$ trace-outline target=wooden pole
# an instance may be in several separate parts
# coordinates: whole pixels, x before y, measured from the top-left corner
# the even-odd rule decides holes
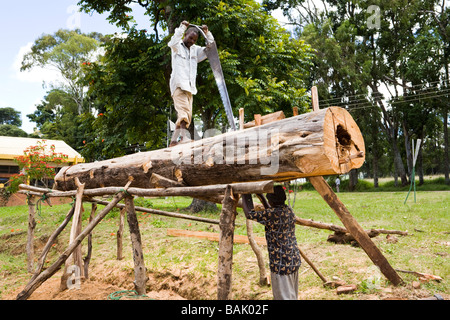
[[[311,89],[311,93],[312,103],[313,112],[319,111],[319,103],[317,87],[315,86],[314,85]]]
[[[73,215],[75,208],[73,205],[67,214],[64,220],[52,234],[49,238],[38,260],[38,264],[36,268],[36,270],[31,280],[34,280],[40,273],[41,272],[45,262],[46,257],[51,247],[61,232],[62,232],[69,222]]]
[[[117,260],[122,260],[123,258],[123,231],[124,227],[125,211],[126,211],[124,207],[120,210],[119,227],[119,228],[117,232]]]
[[[220,231],[218,259],[218,300],[230,300],[232,297],[232,268],[233,250],[234,232],[236,213],[236,206],[237,200],[233,199],[231,186],[226,188],[225,195],[222,205],[222,209],[220,217]]]
[[[299,246],[297,246],[299,250],[300,254],[302,257],[311,267],[323,282],[326,283],[327,281],[327,280],[315,266],[312,262],[306,255],[303,251]]]
[[[74,241],[81,232],[82,226],[83,199],[83,193],[85,184],[80,183],[79,179],[75,179],[77,187],[77,191],[75,201],[75,208],[71,227],[69,240],[69,244],[74,242]],[[65,262],[65,265],[63,273],[61,277],[60,286],[60,291],[65,291],[68,287],[67,285],[69,277],[73,274],[71,271],[73,265],[80,272],[75,272],[75,274],[80,276],[80,278],[84,276],[84,271],[82,259],[81,242],[80,245],[76,247],[74,251],[68,258]],[[80,281],[82,279],[76,279],[76,281]]]
[[[249,219],[246,219],[247,235],[249,242],[250,245],[257,258],[257,265],[258,263],[260,277],[259,282],[260,285],[267,285],[269,282],[266,271],[265,264],[262,253],[261,248],[260,248],[255,240],[253,232],[253,221]]]
[[[75,179],[77,187],[77,192],[75,202],[75,210],[74,215],[72,220],[72,224],[70,236],[70,242],[73,242],[80,233],[82,229],[82,214],[84,210],[83,205],[83,193],[85,185],[84,183],[80,183],[79,179]],[[80,244],[75,250],[73,254],[69,257],[68,261],[73,262],[76,266],[80,268],[81,276],[84,276],[84,270],[82,260],[81,242]]]
[[[29,209],[28,214],[28,220],[27,243],[26,247],[27,257],[27,270],[29,273],[33,273],[34,257],[34,232],[36,224],[35,218],[36,206],[36,198],[33,196],[28,196],[28,205]]]
[[[54,263],[36,277],[29,282],[24,289],[20,292],[16,298],[18,300],[25,300],[45,281],[57,272],[60,268],[62,264],[66,261],[68,257],[88,234],[92,231],[95,226],[100,222],[119,201],[123,199],[124,195],[124,192],[119,192],[113,199],[108,206],[105,207],[86,227],[78,236],[73,243],[69,244],[68,248],[64,251]],[[128,187],[127,185],[125,189]]]
[[[337,215],[349,232],[359,244],[369,257],[385,276],[390,281],[395,285],[399,285],[403,283],[403,281],[399,275],[395,271],[381,252],[372,241],[370,238],[350,213],[343,203],[341,202],[323,177],[319,176],[320,177],[310,177],[309,180],[314,187]]]
[[[131,187],[127,189],[127,193],[133,195],[143,197],[147,196],[149,197],[156,196],[154,197],[174,196],[205,197],[218,194],[219,193],[224,193],[226,188],[230,185],[234,193],[239,194],[265,193],[269,192],[273,192],[273,180],[264,180],[266,181],[247,182],[227,184],[221,184],[201,186],[170,187],[168,188],[137,188]],[[48,197],[61,197],[76,196],[77,192],[76,190],[66,191],[58,191],[29,186],[24,184],[19,185],[19,189],[31,191],[30,194],[34,191],[40,194],[44,193]],[[96,196],[113,195],[124,190],[122,187],[99,187],[101,188],[88,189],[84,189],[83,195],[87,197]]]
[[[133,252],[134,267],[135,275],[135,279],[134,283],[135,289],[139,295],[144,295],[146,292],[146,283],[148,279],[146,273],[146,271],[142,249],[141,234],[140,235],[139,225],[135,211],[133,197],[127,196],[125,199],[125,209],[127,213],[127,220],[129,227],[132,246]]]
[[[90,261],[92,254],[92,232],[90,232],[88,236],[88,250],[86,255],[84,259],[83,258],[84,266],[84,275],[87,280],[89,278],[88,274],[89,276],[88,270]],[[95,216],[95,215],[97,208],[97,204],[92,202],[91,206],[91,210],[89,219],[89,223],[92,221]]]

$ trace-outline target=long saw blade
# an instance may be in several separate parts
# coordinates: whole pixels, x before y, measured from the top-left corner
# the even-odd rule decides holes
[[[206,46],[205,53],[208,58],[219,92],[222,101],[224,105],[228,121],[233,130],[236,131],[236,127],[231,106],[231,104],[228,93],[220,61],[217,49],[216,42],[208,43],[206,36],[203,31],[199,26],[190,24],[199,30],[204,37],[207,42]]]

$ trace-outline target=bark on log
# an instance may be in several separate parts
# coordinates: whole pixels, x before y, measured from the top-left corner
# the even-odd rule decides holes
[[[58,190],[76,190],[74,178],[78,177],[87,189],[112,186],[123,186],[127,181],[129,176],[134,176],[132,187],[154,188],[151,178],[154,173],[171,180],[182,182],[191,186],[257,181],[264,180],[285,181],[303,177],[319,176],[345,173],[354,168],[358,168],[363,164],[365,148],[363,138],[357,125],[349,113],[344,109],[335,106],[315,112],[304,114],[243,130],[231,132],[169,148],[139,153],[92,163],[84,163],[62,168],[56,176],[54,188]]]

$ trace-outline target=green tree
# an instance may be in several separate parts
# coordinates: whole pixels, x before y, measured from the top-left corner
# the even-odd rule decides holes
[[[75,149],[79,149],[83,146],[82,142],[84,139],[84,133],[80,126],[81,122],[81,118],[78,114],[78,107],[70,94],[60,89],[51,89],[36,108],[35,112],[26,116],[31,120],[36,123],[38,129],[41,135],[47,139],[63,140]]]
[[[438,147],[446,163],[441,169],[448,177],[448,134],[447,129],[448,107],[448,76],[449,36],[450,32],[448,15],[450,11],[446,1],[429,0],[425,1],[377,1],[373,2],[332,0],[322,1],[322,9],[318,9],[314,2],[309,0],[264,0],[267,9],[282,8],[285,13],[298,28],[298,35],[306,40],[316,51],[315,65],[312,80],[324,84],[325,90],[318,91],[322,101],[334,102],[349,109],[361,124],[363,133],[374,144],[376,141],[369,116],[378,119],[378,127],[384,131],[383,138],[389,140],[395,170],[395,176],[399,175],[404,186],[407,182],[407,173],[411,171],[412,162],[411,139],[423,138],[427,144],[432,139],[424,139],[428,136],[435,135],[436,119],[443,119],[444,132],[442,142],[445,148]],[[373,26],[374,11],[369,10],[369,5],[376,5],[378,10],[378,22]],[[357,109],[371,110],[360,114]],[[372,112],[374,107],[378,107],[378,112]],[[423,158],[419,154],[419,165]],[[382,91],[387,92],[383,98]]]
[[[55,84],[53,88],[58,88],[63,90],[69,94],[77,105],[79,114],[83,113],[84,101],[84,86],[78,82],[83,76],[81,67],[83,63],[89,63],[96,58],[97,52],[102,36],[97,33],[84,34],[77,30],[68,30],[60,29],[54,35],[44,34],[35,41],[29,53],[24,56],[21,68],[22,71],[30,69],[36,66],[46,68],[52,68],[57,70],[61,75],[64,81],[60,83]]]
[[[4,125],[0,125],[0,136],[4,136],[21,137],[28,137],[28,135],[25,131],[14,125],[8,124],[2,124]]]
[[[308,102],[305,87],[311,56],[309,48],[303,41],[293,39],[259,4],[252,0],[216,1],[156,1],[138,2],[146,9],[154,30],[152,35],[131,25],[131,5],[134,1],[109,2],[93,0],[85,0],[78,3],[87,12],[109,13],[108,19],[126,31],[126,37],[112,37],[105,46],[106,53],[104,59],[88,66],[86,80],[90,87],[89,93],[99,112],[92,125],[95,133],[88,139],[84,152],[102,150],[102,154],[109,157],[127,152],[126,147],[146,145],[146,148],[159,148],[165,143],[166,118],[170,115],[172,102],[168,85],[171,71],[170,52],[167,44],[175,28],[184,20],[197,24],[207,24],[216,39],[231,102],[236,115],[239,107],[244,107],[247,118],[256,113],[266,113],[281,110],[290,115],[294,106],[300,107],[300,112],[307,110]],[[197,85],[199,92],[194,99],[194,116],[203,121],[203,130],[214,128],[224,128],[227,122],[224,109],[208,63],[201,63],[198,69]],[[165,31],[163,36],[158,34],[161,29]]]
[[[30,146],[23,151],[25,153],[21,156],[18,156],[15,160],[19,166],[21,173],[10,177],[6,193],[9,194],[15,193],[18,189],[19,184],[34,181],[36,186],[40,180],[47,188],[50,180],[54,178],[55,174],[55,167],[59,165],[64,165],[67,161],[68,155],[61,153],[55,153],[55,145],[48,146],[45,140],[40,140],[36,145]]]
[[[0,125],[11,125],[19,127],[22,125],[21,114],[21,112],[14,109],[15,108],[8,107],[4,107],[6,108],[0,108]]]

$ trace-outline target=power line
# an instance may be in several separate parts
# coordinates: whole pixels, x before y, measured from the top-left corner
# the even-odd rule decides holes
[[[448,80],[442,80],[440,81],[429,82],[425,84],[419,84],[406,87],[407,88],[403,87],[404,89],[416,91],[417,92],[437,89],[440,90],[445,90],[448,88]],[[329,105],[337,103],[344,103],[341,101],[345,100],[351,101],[353,97],[364,97],[361,99],[357,99],[352,102],[366,99],[368,96],[368,94],[359,94],[355,95],[345,96],[333,98],[321,100],[321,102],[327,104],[325,105]],[[375,92],[370,96],[375,97],[383,96],[383,94],[379,92]],[[431,85],[429,84],[434,84],[434,86],[429,86],[424,88],[418,89],[413,89],[417,87],[422,87],[425,85]],[[446,84],[447,88],[443,89],[441,88]]]
[[[403,95],[401,100],[392,99],[390,102],[391,105],[396,104],[408,102],[408,103],[418,101],[440,97],[450,94],[450,88],[434,90],[430,91],[431,88],[424,88],[426,89],[416,90],[417,93],[411,94]],[[323,103],[324,101],[328,101],[332,99],[320,101],[322,106],[327,107],[334,105],[339,106],[345,106],[353,109],[358,108],[361,106],[370,105],[374,103],[370,101],[373,96],[365,95],[364,99],[357,99],[353,100],[343,101],[345,97],[337,98],[334,100],[340,99],[340,102],[332,103]],[[432,89],[437,89],[436,87]]]

